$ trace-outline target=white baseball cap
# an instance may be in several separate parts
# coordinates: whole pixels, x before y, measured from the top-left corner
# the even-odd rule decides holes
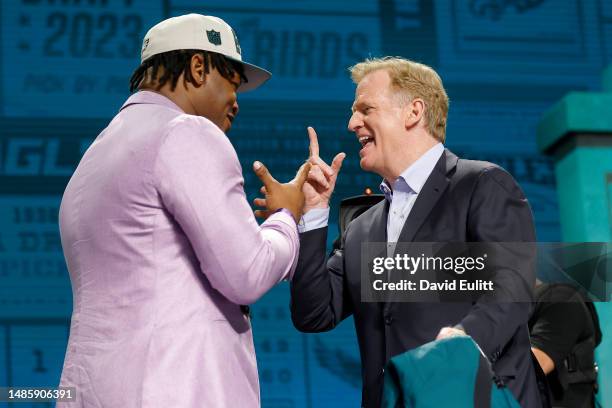
[[[238,91],[242,92],[255,89],[268,80],[272,75],[269,71],[254,65],[242,61],[241,50],[237,36],[231,26],[221,19],[216,17],[197,14],[188,14],[167,19],[153,26],[144,37],[141,54],[141,63],[154,55],[174,50],[193,49],[218,53],[231,60],[241,63],[244,68],[244,73],[248,81],[239,86]]]

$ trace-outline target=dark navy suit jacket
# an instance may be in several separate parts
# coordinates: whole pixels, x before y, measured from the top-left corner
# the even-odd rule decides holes
[[[381,401],[384,367],[391,357],[433,340],[442,327],[460,325],[475,340],[492,363],[496,374],[504,379],[523,407],[538,407],[540,403],[531,357],[527,323],[530,306],[528,302],[519,303],[486,301],[454,303],[387,302],[369,303],[361,301],[361,242],[386,242],[386,226],[389,203],[384,199],[351,222],[343,235],[341,247],[326,257],[327,227],[300,234],[301,247],[297,268],[291,284],[291,313],[294,326],[302,332],[319,332],[331,330],[348,316],[353,315],[362,365],[362,406],[378,407]],[[449,151],[445,150],[418,196],[397,242],[536,242],[531,209],[519,186],[507,172],[491,163],[460,159]],[[525,292],[515,295],[522,300],[529,297],[535,281],[518,282],[513,290]]]

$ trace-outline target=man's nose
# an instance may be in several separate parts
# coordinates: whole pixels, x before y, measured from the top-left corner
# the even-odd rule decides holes
[[[234,117],[237,116],[237,115],[239,111],[239,106],[237,100],[236,100],[232,106],[232,113]]]
[[[348,130],[354,132],[361,126],[362,126],[362,122],[358,112],[353,112],[353,113],[350,118],[348,124]]]

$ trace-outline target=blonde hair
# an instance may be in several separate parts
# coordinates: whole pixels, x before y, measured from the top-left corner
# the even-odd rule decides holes
[[[415,98],[421,98],[425,104],[424,114],[428,131],[437,141],[444,142],[449,105],[449,99],[438,74],[429,66],[399,57],[385,57],[368,59],[349,68],[352,80],[357,84],[369,73],[379,70],[385,70],[389,75],[392,87],[406,97],[401,99],[407,102]]]

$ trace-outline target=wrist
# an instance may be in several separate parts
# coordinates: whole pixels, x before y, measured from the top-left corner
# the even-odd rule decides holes
[[[292,211],[287,208],[283,207],[281,208],[279,208],[272,213],[274,214],[279,213],[283,213],[289,216],[293,219],[297,227],[298,221],[299,223],[299,218],[296,217]]]

